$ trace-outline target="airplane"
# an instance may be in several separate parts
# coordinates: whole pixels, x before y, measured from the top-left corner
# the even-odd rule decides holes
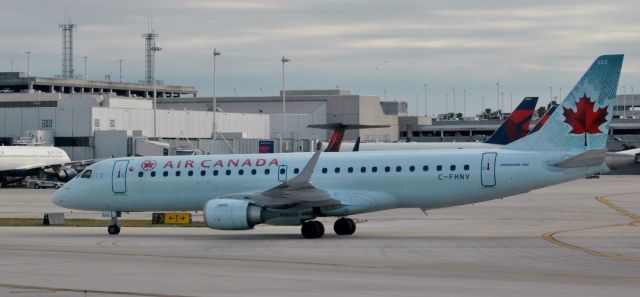
[[[41,175],[41,173],[50,174],[54,174],[59,180],[64,181],[70,180],[78,174],[69,164],[73,164],[65,151],[59,148],[54,147],[34,146],[0,146],[0,185],[18,181],[27,176]]]
[[[356,223],[348,216],[396,208],[418,208],[425,210],[469,204],[510,196],[584,177],[607,169],[605,163],[607,132],[613,109],[623,59],[623,55],[604,55],[597,58],[560,105],[563,111],[554,113],[539,131],[499,148],[327,153],[318,148],[315,153],[138,157],[107,159],[91,165],[55,193],[51,199],[54,204],[65,208],[98,211],[111,217],[108,234],[119,234],[118,218],[124,212],[163,211],[203,211],[205,222],[209,228],[223,230],[248,230],[259,224],[300,226],[303,238],[321,238],[325,232],[324,225],[316,219],[320,217],[338,217],[333,226],[336,235],[352,235],[356,230]]]

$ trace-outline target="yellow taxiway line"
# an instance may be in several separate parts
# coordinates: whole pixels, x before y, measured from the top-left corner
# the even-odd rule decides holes
[[[559,240],[553,236],[562,233],[586,230],[605,228],[627,226],[637,226],[640,222],[640,216],[626,210],[603,197],[595,197],[596,200],[619,212],[634,220],[632,222],[600,226],[562,230],[546,233],[542,236],[546,241],[563,247],[596,256],[607,257],[627,261],[635,262],[640,264],[640,258],[611,252],[605,252],[587,248]]]

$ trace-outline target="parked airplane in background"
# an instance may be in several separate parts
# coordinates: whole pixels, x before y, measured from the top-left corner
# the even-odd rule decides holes
[[[0,146],[0,184],[4,184],[17,181],[27,176],[34,176],[42,173],[49,174],[54,174],[60,181],[67,181],[75,177],[77,173],[73,168],[69,166],[72,162],[65,151],[59,148],[54,147],[34,146]]]
[[[318,238],[324,235],[324,225],[316,217],[338,217],[333,226],[337,235],[349,235],[355,232],[356,226],[350,215],[395,208],[412,208],[433,209],[475,203],[509,196],[568,181],[606,170],[604,162],[608,125],[611,118],[623,57],[619,55],[599,56],[561,104],[564,113],[554,113],[539,131],[500,148],[330,153],[322,154],[320,149],[314,153],[260,154],[252,155],[217,155],[120,158],[105,160],[92,165],[54,194],[52,201],[59,206],[75,209],[105,211],[111,215],[113,224],[108,228],[109,234],[119,234],[117,220],[122,212],[155,211],[204,211],[206,225],[213,229],[244,230],[262,223],[278,225],[302,225],[301,232],[305,238]]]

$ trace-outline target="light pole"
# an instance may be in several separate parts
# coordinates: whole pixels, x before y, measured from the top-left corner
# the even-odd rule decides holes
[[[552,86],[549,87],[550,91],[550,104],[553,100],[552,89]]]
[[[25,53],[27,57],[27,76],[30,76],[30,57],[31,51],[25,51]]]
[[[463,118],[466,114],[466,89],[463,89]]]
[[[264,97],[264,91],[262,87],[260,88],[259,89],[262,97]]]
[[[239,89],[240,88],[236,87],[234,89],[234,97],[237,97],[237,93]]]
[[[448,112],[449,114],[448,107],[448,94],[445,94],[445,119],[448,119]]]
[[[384,101],[387,101],[387,89],[382,90],[384,91]]]
[[[497,106],[496,113],[500,108],[500,83],[498,82],[496,83],[497,89]]]
[[[424,86],[425,104],[424,110],[425,112],[425,116],[428,116],[427,105],[427,86],[428,86],[425,82]]]
[[[481,115],[484,115],[485,109],[484,106],[484,96],[482,96],[481,99]],[[484,117],[486,116],[482,116]]]
[[[122,69],[122,64],[124,60],[123,59],[119,59],[117,60],[119,63],[119,82],[123,82]]]
[[[501,97],[502,99],[501,101],[502,109],[500,110],[500,117],[502,120],[502,114],[503,116],[504,112],[505,111],[501,110],[504,109],[504,92],[500,92]]]
[[[88,56],[84,56],[82,57],[84,61],[84,80],[87,80],[87,62]]]
[[[156,60],[155,55],[156,57],[156,52],[161,50],[163,49],[159,47],[154,44],[155,45],[149,49],[153,52],[153,59],[154,63],[153,68],[153,116],[154,125],[153,123],[154,131],[154,137],[157,141],[157,113],[156,109],[157,91],[156,69],[155,62]]]
[[[283,137],[285,133],[286,129],[286,98],[285,77],[285,63],[290,62],[291,60],[283,56],[282,56],[281,60],[282,64],[282,100],[283,106],[282,104],[283,112],[283,119],[282,132],[280,136],[280,153],[284,152],[283,151]]]
[[[221,55],[221,52],[217,51],[216,47],[215,49],[214,47],[213,54],[213,101],[212,110],[213,114],[212,135],[212,139],[215,140],[216,138],[216,119],[217,107],[216,86],[216,57]]]
[[[559,94],[558,98],[559,102],[561,100],[563,100],[562,93],[562,88],[559,88]]]
[[[453,93],[453,109],[454,119],[456,116],[456,92],[455,88],[452,89]]]

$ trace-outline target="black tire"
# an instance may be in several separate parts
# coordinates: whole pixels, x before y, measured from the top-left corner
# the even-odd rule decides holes
[[[53,187],[56,189],[59,189],[60,187],[60,185],[56,184],[55,183]]]
[[[301,228],[301,233],[304,238],[310,239],[319,238],[323,236],[324,234],[324,225],[321,223],[317,221],[308,221],[304,222]]]
[[[334,230],[337,235],[348,235],[352,227],[348,220],[345,218],[340,218],[335,221],[334,226]]]
[[[116,235],[120,233],[120,227],[117,225],[110,225],[108,228],[108,233],[111,235]]]
[[[347,235],[351,235],[355,233],[356,229],[356,223],[352,220],[353,219],[347,218],[346,219],[350,225],[350,230]]]
[[[41,188],[39,184],[37,184],[37,183],[33,185],[33,189],[40,189]]]

